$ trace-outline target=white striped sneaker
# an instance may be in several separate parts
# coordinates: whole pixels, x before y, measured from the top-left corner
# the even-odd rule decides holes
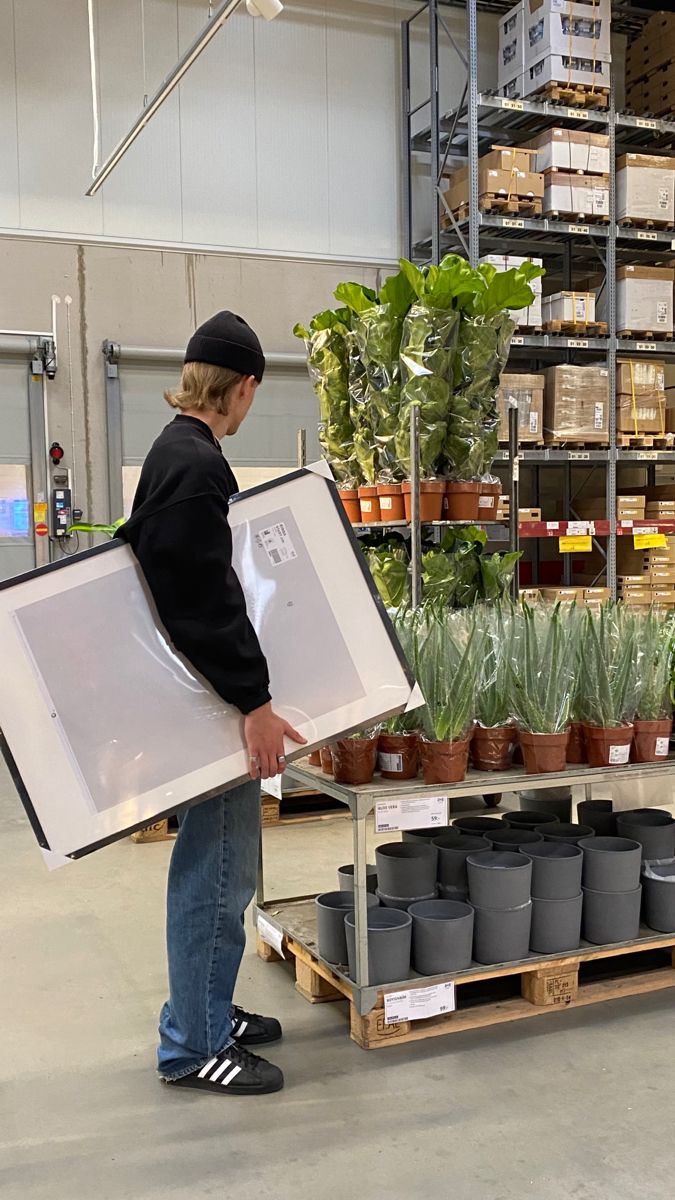
[[[284,1084],[284,1076],[279,1068],[234,1043],[221,1053],[213,1057],[200,1069],[178,1079],[164,1081],[171,1086],[203,1090],[222,1095],[258,1095],[280,1091]]]
[[[247,1012],[238,1006],[232,1005],[232,1018],[233,1022],[232,1035],[241,1046],[268,1044],[282,1039],[282,1027],[277,1019]]]

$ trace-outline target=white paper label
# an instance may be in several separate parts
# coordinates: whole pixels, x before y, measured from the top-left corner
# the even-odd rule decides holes
[[[594,428],[597,430],[601,430],[604,425],[604,406],[603,402],[596,402],[594,406]]]
[[[502,98],[501,103],[502,108],[510,109],[518,111],[522,111],[524,106],[522,101],[514,99]]]
[[[487,495],[483,496],[479,496],[479,508],[489,508],[493,507],[494,501],[494,497]]]
[[[585,521],[569,521],[566,526],[566,534],[569,536],[586,536],[589,532],[589,523]]]
[[[587,307],[587,300],[583,297],[576,297],[575,302],[575,320],[584,322],[586,321]]]
[[[503,218],[501,222],[502,227],[520,229],[524,229],[524,220]]]
[[[284,523],[280,522],[272,526],[262,530],[256,536],[256,544],[265,550],[270,560],[275,567],[295,559],[297,555],[292,541]]]
[[[593,212],[599,214],[603,214],[608,211],[609,193],[605,189],[597,188],[593,188]]]
[[[261,781],[261,789],[268,794],[280,800],[282,799],[282,774],[279,774],[271,778],[267,779]]]
[[[587,235],[590,233],[590,227],[587,225],[583,225],[569,224],[569,232],[574,234],[578,234]]]
[[[546,521],[546,527],[547,531],[551,531],[556,532],[559,530],[559,522],[555,521]]]
[[[657,301],[657,324],[667,324],[668,320],[668,301]]]
[[[273,925],[262,915],[258,913],[257,922],[257,930],[263,941],[269,945],[283,958],[285,957],[283,951],[283,933]]]
[[[590,453],[586,451],[568,451],[568,458],[570,461],[583,460],[590,460]]]
[[[379,769],[391,773],[401,773],[403,770],[403,756],[399,753],[393,753],[379,752],[378,759]]]
[[[655,232],[642,230],[637,230],[637,236],[638,240],[656,241],[658,236]]]
[[[511,340],[511,345],[524,345],[524,336],[513,336]]]
[[[442,828],[448,824],[448,796],[429,797],[383,801],[377,802],[375,808],[375,831],[379,833],[435,827]]]
[[[667,757],[669,750],[669,737],[657,737],[656,744],[655,753],[657,757]]]
[[[372,512],[372,502],[369,500],[363,499],[360,501],[360,505],[362,512],[367,513]]]
[[[455,985],[452,981],[445,983],[393,993],[384,993],[385,1021],[387,1025],[427,1018],[455,1011],[456,1005]]]
[[[609,749],[609,761],[610,765],[621,765],[629,763],[630,748],[630,744],[624,745],[612,745]]]
[[[653,119],[647,119],[637,117],[635,122],[636,126],[641,128],[657,129],[657,121]]]
[[[589,114],[587,110],[576,108],[569,108],[567,111],[567,117],[577,120],[589,120]]]
[[[393,498],[390,496],[381,496],[380,499],[380,506],[382,510],[391,510],[393,506]]]
[[[644,351],[648,352],[653,351],[654,347],[653,343],[649,342],[636,342],[636,351]],[[673,248],[675,249],[675,245]]]
[[[670,188],[660,188],[658,194],[658,207],[665,211],[669,209],[670,195]]]
[[[534,434],[538,433],[538,411],[531,411],[529,415],[529,431]]]
[[[571,348],[588,348],[588,339],[580,339],[568,338],[567,345]]]

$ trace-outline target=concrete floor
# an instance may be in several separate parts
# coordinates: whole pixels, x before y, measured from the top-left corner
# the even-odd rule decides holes
[[[154,1036],[158,1010],[164,997],[163,891],[170,846],[121,843],[49,875],[4,768],[0,768],[0,842],[3,858],[0,916],[0,1017],[4,1033],[0,1067],[0,1195],[6,1200],[192,1200],[214,1196],[237,1200],[314,1200],[322,1195],[363,1196],[365,1200],[601,1200],[673,1198],[672,1066],[675,1037],[672,993],[666,992],[367,1054],[349,1040],[343,1004],[309,1005],[294,991],[289,967],[259,962],[251,946],[244,960],[238,997],[241,1004],[280,1015],[286,1038],[269,1056],[284,1068],[287,1084],[283,1093],[254,1101],[169,1092],[154,1076]],[[332,886],[336,865],[351,858],[348,820],[269,830],[266,834],[269,896],[289,895]]]

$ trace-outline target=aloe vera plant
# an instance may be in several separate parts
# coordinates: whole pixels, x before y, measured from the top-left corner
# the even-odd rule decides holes
[[[649,610],[645,615],[635,615],[637,637],[643,652],[643,657],[640,675],[636,715],[641,721],[652,721],[670,718],[672,711],[672,702],[670,686],[673,664],[675,621],[672,615],[666,620],[654,610]]]
[[[505,604],[498,604],[491,608],[483,607],[480,616],[481,626],[481,647],[476,704],[476,718],[484,727],[494,728],[506,725],[511,717],[510,670],[514,613],[512,607]]]
[[[478,672],[478,655],[480,642],[475,614],[469,610],[449,611],[434,605],[428,605],[419,611],[414,627],[414,665],[426,702],[422,717],[424,731],[429,740],[450,741],[464,738],[474,720]]]
[[[579,657],[579,688],[578,711],[582,721],[601,728],[616,728],[633,720],[637,708],[640,689],[640,680],[644,659],[644,652],[638,640],[637,615],[625,606],[609,602],[596,612],[587,609],[583,616],[581,653]]]
[[[519,725],[529,732],[547,734],[563,733],[569,725],[573,669],[569,620],[559,604],[530,606],[524,603],[514,614],[509,670],[512,708]]]
[[[416,611],[409,606],[402,606],[393,616],[392,620],[399,641],[409,665],[414,669],[413,665],[415,661],[415,626],[417,619]],[[384,726],[384,731],[390,734],[404,734],[418,732],[421,722],[421,710],[419,708],[404,712],[389,719]]]

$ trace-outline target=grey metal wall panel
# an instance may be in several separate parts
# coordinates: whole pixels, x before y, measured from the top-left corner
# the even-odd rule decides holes
[[[11,227],[19,226],[20,221],[16,85],[14,55],[14,0],[6,0],[0,7],[0,224]]]
[[[4,357],[0,358],[0,462],[10,464],[30,464],[30,440],[27,373],[28,369],[28,361],[26,357]]]

